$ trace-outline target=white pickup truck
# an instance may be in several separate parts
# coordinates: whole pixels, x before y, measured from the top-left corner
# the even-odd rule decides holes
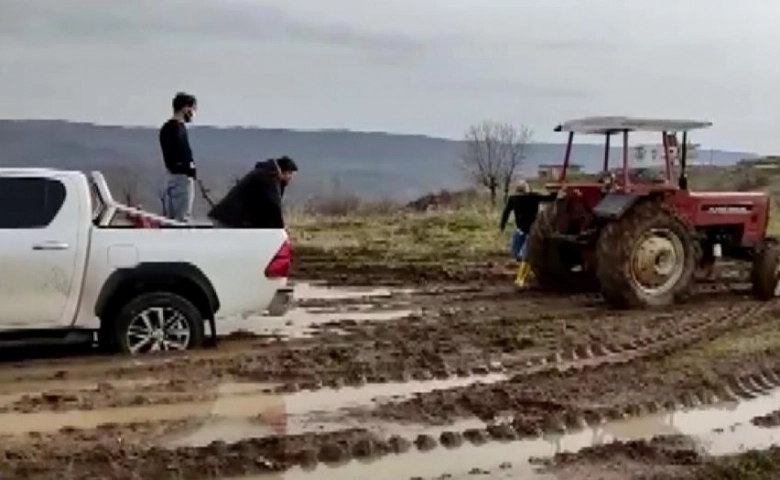
[[[279,316],[285,314],[293,294],[286,281],[291,267],[291,246],[285,229],[221,229],[206,225],[186,225],[115,202],[101,174],[44,169],[0,169],[0,343],[26,341],[89,334],[106,350],[131,354],[196,348],[203,345],[207,322],[214,338],[219,317],[268,315]],[[156,224],[153,228],[140,228],[128,222],[120,226],[116,220],[127,215]]]

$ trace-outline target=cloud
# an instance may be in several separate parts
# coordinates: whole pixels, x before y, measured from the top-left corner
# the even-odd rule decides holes
[[[560,99],[589,99],[594,100],[597,92],[592,89],[573,86],[535,83],[526,78],[504,78],[492,76],[488,78],[477,78],[446,80],[434,86],[439,88],[446,87],[464,93],[509,97],[514,96],[531,96],[537,98]]]
[[[280,42],[290,44],[307,44],[389,52],[422,52],[426,47],[426,42],[401,32],[376,30],[347,23],[298,15],[277,6],[256,3],[251,5],[228,0],[136,0],[128,1],[106,0],[0,0],[0,37],[51,42],[158,42],[186,43],[190,41],[222,40],[256,42]]]
[[[194,91],[203,101],[199,121],[216,125],[239,124],[273,127],[370,129],[456,136],[477,119],[492,118],[543,127],[586,114],[705,117],[716,122],[710,140],[721,146],[771,151],[780,148],[775,139],[780,63],[766,60],[773,57],[780,1],[715,2],[704,0],[521,0],[394,0],[382,3],[362,0],[0,0],[0,84],[5,101],[0,103],[0,118],[56,117],[105,123],[156,124],[168,113],[169,96],[179,89]]]
[[[593,39],[581,38],[572,38],[568,39],[540,40],[534,39],[530,39],[534,46],[540,50],[561,51],[584,50],[582,49],[595,50],[603,50],[616,47],[617,42],[598,41]]]

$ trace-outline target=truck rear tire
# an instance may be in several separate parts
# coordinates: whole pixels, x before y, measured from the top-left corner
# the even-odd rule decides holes
[[[664,202],[651,200],[638,204],[621,218],[605,226],[600,235],[597,246],[597,273],[603,296],[608,303],[617,308],[639,308],[668,306],[687,295],[692,285],[697,259],[694,239],[687,224]]]
[[[204,319],[196,307],[186,298],[170,292],[151,292],[141,294],[130,300],[120,311],[118,315],[108,327],[106,334],[110,336],[110,342],[115,349],[124,354],[135,355],[160,351],[177,351],[200,348],[204,340]]]
[[[767,239],[756,253],[753,262],[751,273],[751,277],[754,295],[759,299],[766,301],[778,297],[777,291],[780,280],[780,246],[774,239]]]

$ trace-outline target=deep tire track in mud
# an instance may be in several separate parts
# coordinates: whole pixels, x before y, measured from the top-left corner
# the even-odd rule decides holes
[[[392,439],[385,441],[364,430],[351,429],[343,431],[315,434],[273,436],[244,440],[232,443],[216,442],[204,447],[183,447],[168,449],[125,442],[111,435],[96,437],[76,450],[63,436],[50,436],[39,442],[23,447],[5,446],[0,448],[4,454],[0,459],[0,477],[4,480],[61,478],[67,480],[90,480],[98,478],[125,479],[151,478],[158,479],[213,479],[283,471],[296,464],[311,465],[321,461],[335,463],[357,457],[369,457],[408,449],[407,442]]]
[[[86,432],[74,430],[46,436],[34,442],[36,455],[29,455],[30,443],[18,446],[9,441],[1,449],[4,460],[0,460],[0,469],[7,479],[35,478],[49,478],[56,472],[67,472],[63,478],[69,479],[112,478],[183,478],[202,479],[285,471],[295,465],[310,468],[320,462],[337,465],[353,460],[368,459],[415,450],[425,453],[437,448],[456,449],[467,444],[480,445],[490,442],[506,442],[538,437],[544,430],[528,431],[514,423],[494,423],[482,428],[444,431],[437,436],[423,434],[407,438],[399,436],[381,437],[364,429],[351,429],[333,432],[275,436],[248,439],[230,443],[217,441],[203,447],[162,448],[135,443],[122,442],[112,427],[104,427]],[[704,458],[685,442],[681,443],[674,437],[659,437],[649,440],[619,442],[585,449],[579,453],[557,455],[550,464],[558,468],[584,461],[614,460],[625,455],[633,462],[662,462],[666,465],[699,465]],[[780,387],[780,368],[735,380],[735,398],[752,398],[770,389]],[[569,431],[600,425],[605,420],[596,416],[569,419]],[[74,446],[78,441],[78,454],[67,448]],[[638,414],[627,410],[622,416]]]
[[[215,396],[207,390],[226,378],[259,382],[283,382],[275,391],[282,393],[333,387],[485,375],[492,372],[532,373],[547,370],[566,368],[571,364],[605,361],[620,362],[632,351],[647,351],[656,343],[668,342],[697,327],[676,318],[683,310],[668,313],[646,312],[606,312],[595,305],[596,297],[591,295],[546,299],[549,305],[561,305],[538,314],[529,313],[518,315],[499,313],[502,309],[531,309],[536,301],[544,305],[545,297],[537,294],[519,295],[511,291],[476,292],[479,300],[474,306],[467,303],[473,293],[462,294],[469,289],[453,289],[455,297],[466,304],[458,307],[456,301],[445,302],[446,306],[407,319],[353,324],[347,334],[281,342],[263,342],[251,339],[228,343],[226,352],[210,351],[158,360],[118,361],[120,366],[84,370],[45,370],[47,377],[68,380],[100,378],[130,379],[148,376],[174,379],[169,382],[130,392],[104,385],[77,392],[52,392],[28,395],[0,409],[15,411],[33,411],[74,408],[81,409],[212,400]],[[202,388],[196,393],[188,391],[181,378],[199,381]],[[36,378],[24,367],[17,377],[23,384]],[[604,343],[607,338],[621,341]]]
[[[644,415],[650,412],[756,397],[780,385],[780,352],[766,352],[765,361],[734,368],[742,358],[731,359],[718,367],[723,374],[703,382],[672,381],[667,389],[647,393],[648,385],[639,385],[648,369],[663,366],[670,356],[737,330],[763,325],[777,310],[776,302],[763,304],[747,300],[739,293],[679,307],[669,312],[616,312],[604,310],[597,296],[548,297],[531,292],[519,296],[506,289],[479,290],[467,286],[396,297],[431,300],[421,314],[400,320],[351,323],[342,336],[324,332],[310,339],[270,342],[250,338],[228,343],[216,350],[163,359],[127,360],[84,359],[71,362],[86,369],[71,371],[66,364],[45,371],[45,363],[3,374],[7,378],[20,378],[22,385],[5,385],[0,393],[24,392],[24,383],[81,380],[158,378],[157,383],[140,387],[119,388],[99,383],[72,397],[73,389],[27,396],[0,407],[8,411],[85,410],[109,406],[184,402],[215,399],[208,389],[226,378],[284,382],[267,393],[419,379],[447,378],[500,371],[512,378],[490,385],[475,385],[422,394],[410,401],[387,403],[364,416],[430,422],[475,415],[485,420],[485,427],[439,429],[440,433],[403,437],[383,437],[364,429],[294,435],[277,435],[198,447],[166,448],[154,445],[154,426],[114,426],[14,439],[0,446],[0,478],[139,478],[209,478],[282,471],[294,465],[310,466],[321,461],[334,463],[413,450],[424,452],[434,448],[533,438],[541,434],[572,431],[610,419]],[[546,308],[551,311],[523,316],[500,311],[522,308]],[[158,429],[179,429],[196,418],[176,422],[156,421]],[[622,382],[637,395],[616,395],[615,386]],[[675,374],[682,380],[691,371],[685,370]],[[339,304],[320,301],[320,308]]]
[[[567,360],[602,356],[650,343],[683,333],[677,326],[679,310],[667,313],[606,311],[597,304],[598,296],[546,297],[535,292],[519,295],[510,289],[478,290],[472,287],[433,290],[425,295],[440,298],[439,307],[406,319],[352,324],[345,335],[320,334],[310,339],[273,342],[251,339],[224,342],[220,349],[161,359],[128,360],[95,358],[67,360],[55,370],[48,361],[35,364],[4,372],[20,383],[13,388],[20,391],[26,383],[43,380],[91,380],[153,377],[172,378],[168,385],[130,394],[119,389],[92,387],[75,398],[68,393],[53,392],[45,398],[33,394],[19,400],[13,409],[29,411],[51,408],[90,408],[187,401],[187,393],[178,379],[189,378],[207,388],[226,378],[254,381],[283,381],[280,392],[397,381],[439,379],[517,370],[526,371],[529,364],[536,368]],[[209,394],[190,395],[189,400],[209,400]],[[636,338],[637,332],[647,332],[643,338]],[[538,308],[544,311],[538,314],[530,313]]]
[[[606,403],[612,407],[623,404],[624,408],[638,411],[658,409],[657,403],[671,402],[669,388],[645,394],[646,384],[632,385],[653,378],[641,373],[654,367],[644,366],[642,361],[661,362],[673,352],[680,351],[698,342],[710,340],[731,330],[743,328],[772,315],[776,304],[753,304],[748,306],[734,307],[717,317],[700,319],[701,314],[692,316],[699,321],[681,327],[677,332],[664,332],[656,338],[644,338],[630,344],[599,350],[599,354],[583,360],[577,359],[577,350],[572,350],[572,360],[565,360],[559,355],[528,366],[526,370],[516,373],[512,380],[486,385],[478,385],[422,394],[400,403],[387,403],[380,406],[373,413],[381,418],[410,421],[441,422],[473,415],[488,421],[507,411],[518,416],[514,422],[526,420],[530,431],[548,425],[565,425],[562,416],[583,417],[583,409],[593,410],[596,405]],[[713,390],[723,398],[728,396],[720,383],[711,382],[701,386]],[[636,392],[640,396],[651,396],[651,406],[640,406],[638,399],[625,392]],[[665,373],[660,373],[655,379],[662,381]],[[678,385],[694,391],[695,386]]]

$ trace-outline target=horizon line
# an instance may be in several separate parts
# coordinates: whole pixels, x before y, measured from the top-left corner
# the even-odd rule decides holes
[[[346,133],[411,137],[417,137],[456,142],[461,142],[464,140],[443,136],[438,136],[421,133],[398,132],[378,130],[357,130],[346,128],[315,128],[265,127],[254,125],[239,124],[227,125],[193,124],[191,128],[196,129],[203,128],[217,130],[246,130],[279,131],[299,133]],[[146,130],[159,128],[159,126],[147,124],[130,124],[102,123],[90,121],[65,119],[61,118],[12,118],[0,117],[0,122],[56,123],[104,128],[131,129]],[[728,153],[748,154],[758,156],[767,156],[757,152],[709,147],[710,148],[699,148],[699,151],[716,151]],[[531,140],[530,144],[541,145],[565,145],[567,141],[555,142],[545,141],[539,142]],[[574,144],[581,144],[600,145],[604,142],[579,141]],[[611,149],[620,149],[621,145],[613,145]],[[645,142],[640,145],[649,145]]]

